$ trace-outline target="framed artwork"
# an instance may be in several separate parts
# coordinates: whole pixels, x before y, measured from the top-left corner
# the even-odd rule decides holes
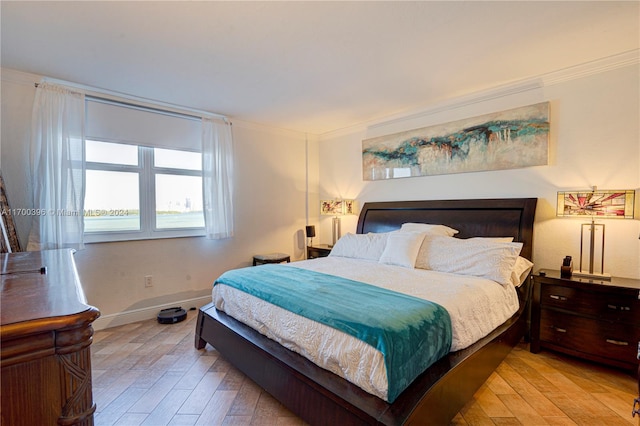
[[[535,166],[548,164],[549,125],[549,102],[537,104],[452,122],[364,140],[362,144],[363,166],[363,180],[373,180],[497,170]]]

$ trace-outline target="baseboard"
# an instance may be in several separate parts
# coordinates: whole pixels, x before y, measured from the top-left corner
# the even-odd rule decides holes
[[[145,320],[156,318],[160,310],[172,307],[181,306],[183,309],[188,310],[193,307],[198,308],[206,304],[211,302],[211,295],[195,298],[171,302],[159,305],[112,314],[102,315],[93,323],[94,330],[102,330],[108,328]]]

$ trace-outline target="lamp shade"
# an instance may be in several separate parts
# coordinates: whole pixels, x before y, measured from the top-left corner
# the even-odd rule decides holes
[[[337,216],[343,214],[343,200],[321,200],[320,211],[321,215],[330,215]]]
[[[315,227],[316,226],[312,225],[310,226],[306,226],[306,234],[307,238],[312,238],[316,236]]]
[[[358,214],[357,210],[357,201],[355,200],[345,200],[347,199],[343,200],[343,214],[348,215],[354,215]]]
[[[634,208],[635,190],[598,190],[594,187],[593,191],[567,192],[558,192],[557,199],[557,216],[570,217],[576,217],[592,216],[600,218],[625,218],[630,219],[634,218]]]
[[[322,200],[320,204],[320,210],[321,215],[330,215],[334,216],[345,215],[354,215],[358,214],[357,209],[357,201],[350,199],[336,199],[334,200]]]

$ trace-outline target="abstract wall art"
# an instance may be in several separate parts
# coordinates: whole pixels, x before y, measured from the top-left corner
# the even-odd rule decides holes
[[[549,124],[549,102],[537,104],[447,123],[364,140],[362,144],[363,166],[363,180],[373,180],[510,169],[543,165],[548,164]]]

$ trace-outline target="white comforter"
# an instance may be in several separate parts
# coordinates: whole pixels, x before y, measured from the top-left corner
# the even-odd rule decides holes
[[[490,280],[474,277],[381,264],[377,262],[338,257],[327,257],[283,265],[283,267],[297,267],[331,274],[375,285],[435,302],[444,307],[451,317],[453,338],[451,352],[467,347],[486,335],[513,315],[518,310],[518,297],[513,285],[502,285]],[[382,354],[371,346],[343,332],[297,315],[243,292],[224,285],[216,285],[213,290],[213,300],[216,307],[286,347],[304,356],[320,366],[342,377],[374,395],[387,401],[387,374]]]

